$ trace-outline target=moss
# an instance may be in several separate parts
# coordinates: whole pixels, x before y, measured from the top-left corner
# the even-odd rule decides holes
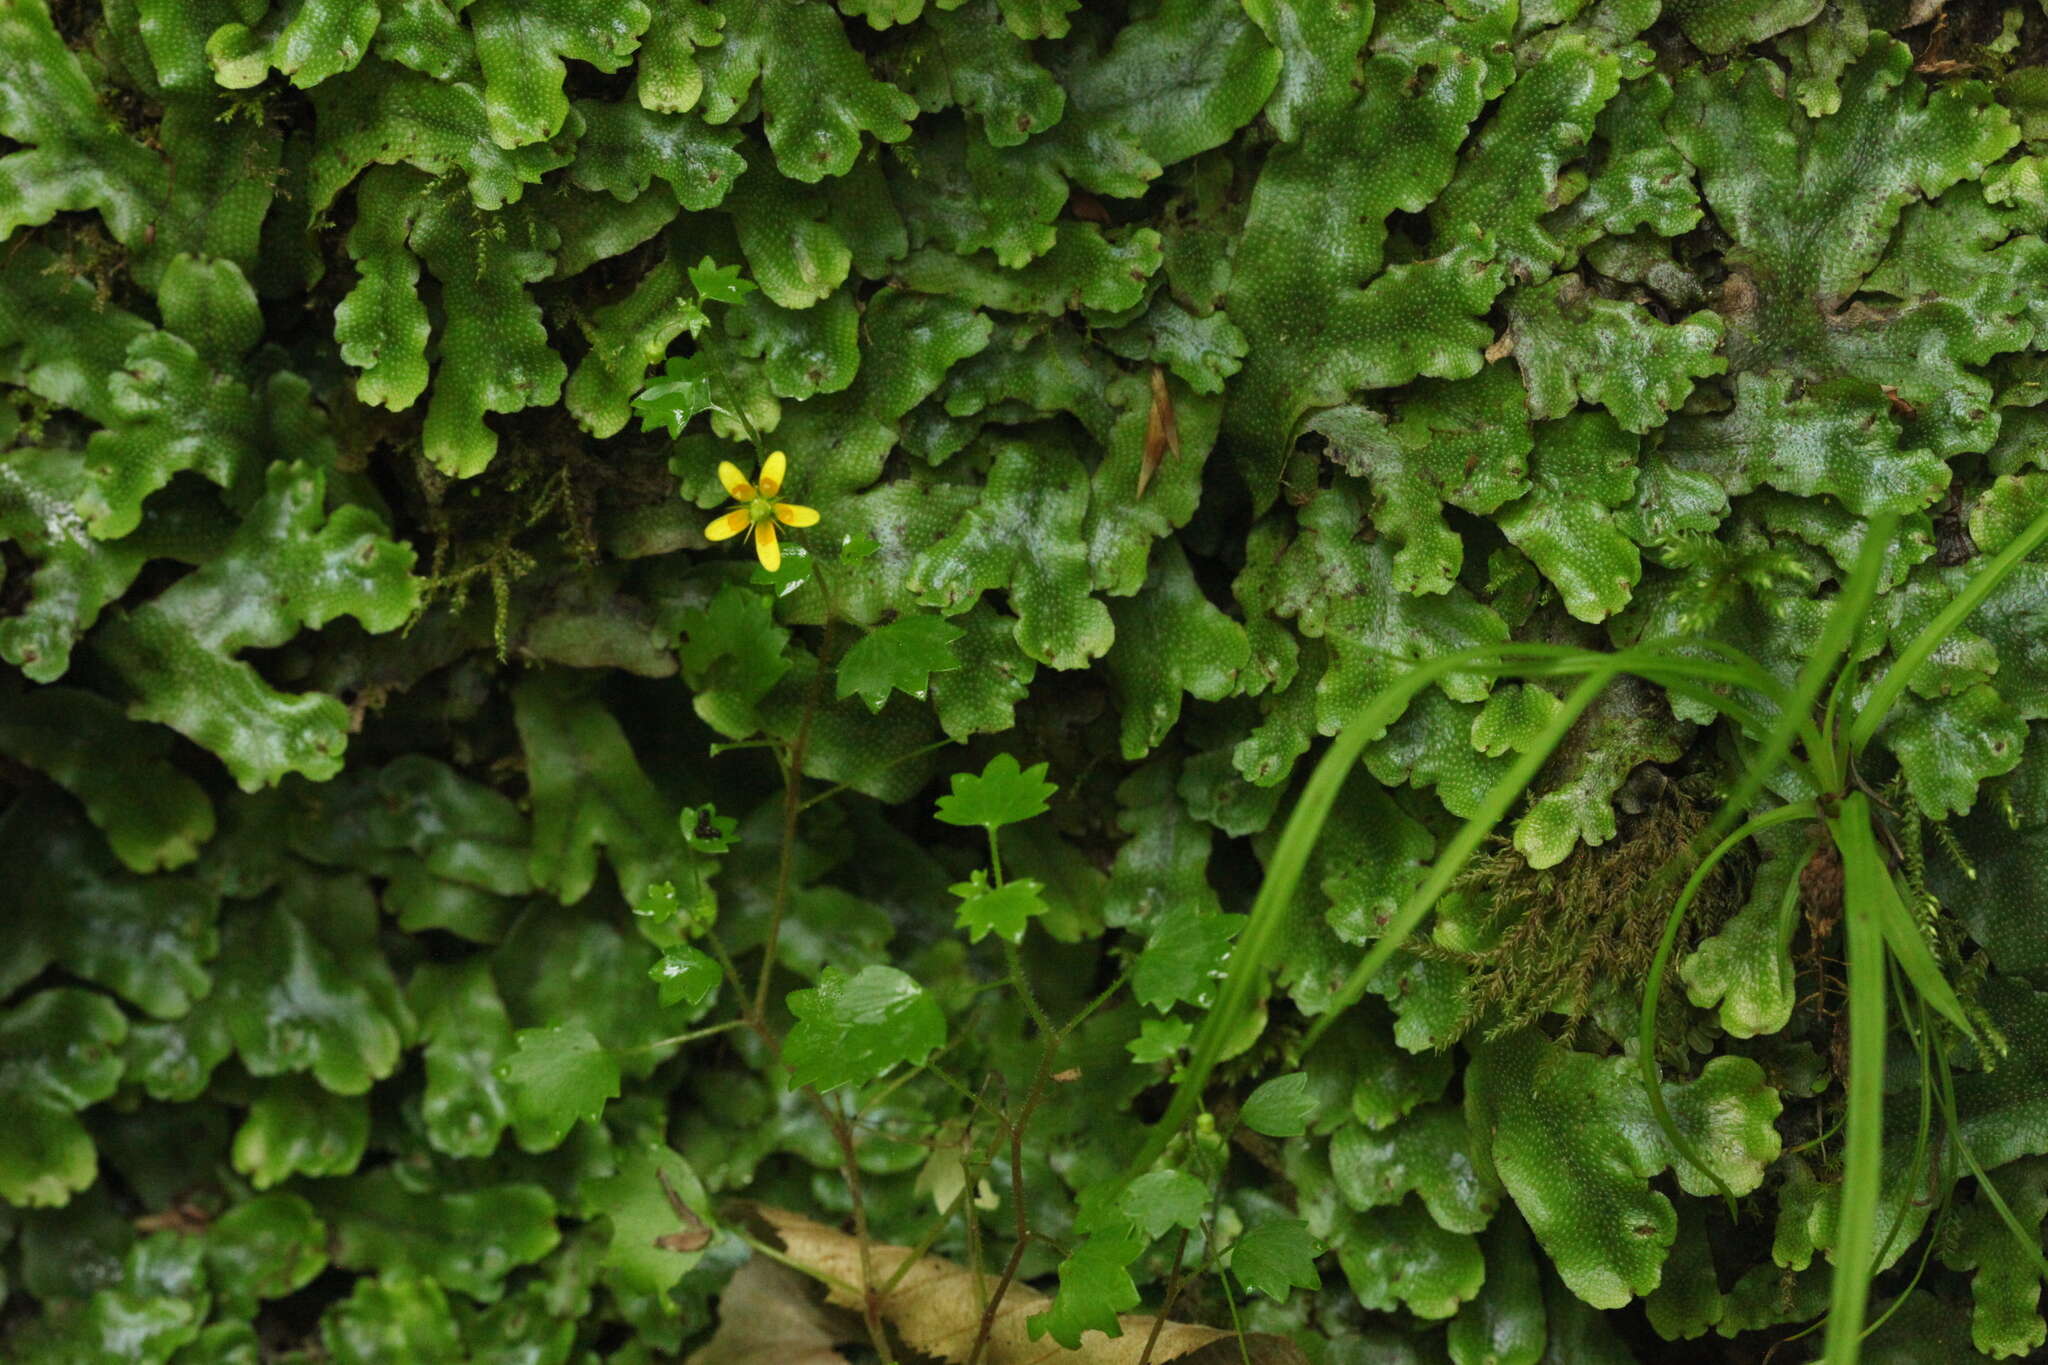
[[[1712,817],[1696,782],[1667,782],[1654,802],[1624,825],[1619,838],[1598,846],[1581,845],[1558,866],[1537,869],[1505,842],[1490,854],[1475,859],[1456,883],[1437,942],[1420,946],[1425,955],[1465,966],[1463,1027],[1496,1039],[1550,1016],[1561,1016],[1565,1033],[1576,1031],[1616,1000],[1633,1007],[1649,970],[1686,865],[1681,855]],[[1682,932],[1681,947],[1710,932],[1738,905],[1742,877],[1725,863],[1704,886]]]

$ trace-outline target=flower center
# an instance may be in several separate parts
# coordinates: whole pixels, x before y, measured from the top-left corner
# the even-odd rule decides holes
[[[773,505],[770,499],[758,496],[746,504],[751,523],[757,525],[773,519]]]

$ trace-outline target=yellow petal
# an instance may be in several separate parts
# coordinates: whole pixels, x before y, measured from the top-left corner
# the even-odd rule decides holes
[[[717,542],[737,536],[747,529],[751,519],[747,509],[738,509],[720,516],[709,523],[704,532],[707,541]]]
[[[769,455],[763,464],[757,479],[761,494],[772,499],[779,491],[784,479],[786,470],[786,454],[781,451],[775,451]]]
[[[773,513],[776,520],[791,527],[806,527],[818,524],[821,515],[813,508],[795,504],[778,502],[773,505]]]
[[[778,536],[774,524],[770,522],[763,522],[758,524],[755,536],[755,546],[761,565],[772,574],[779,569],[781,559]]]
[[[737,501],[745,502],[751,500],[755,495],[754,488],[745,478],[737,466],[728,461],[722,461],[718,467],[718,476],[722,485],[730,497]]]

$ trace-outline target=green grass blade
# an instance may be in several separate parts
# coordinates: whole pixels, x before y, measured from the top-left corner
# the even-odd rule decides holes
[[[1249,914],[1248,923],[1233,946],[1222,988],[1198,1031],[1180,1084],[1128,1171],[1133,1177],[1149,1168],[1194,1113],[1207,1080],[1265,983],[1268,963],[1310,855],[1343,784],[1358,767],[1364,748],[1401,716],[1414,696],[1441,678],[1459,672],[1503,673],[1518,664],[1540,672],[1575,664],[1589,669],[1617,656],[1559,646],[1500,646],[1473,648],[1426,661],[1381,692],[1347,722],[1316,765],[1282,831]]]
[[[1815,723],[1815,707],[1823,690],[1838,672],[1878,591],[1885,553],[1895,537],[1898,519],[1895,515],[1882,515],[1869,522],[1859,556],[1823,627],[1819,641],[1800,670],[1791,693],[1726,805],[1709,828],[1709,836],[1717,838],[1740,819],[1789,755],[1795,740],[1803,738],[1820,787],[1834,786],[1831,749]]]
[[[2043,511],[1983,568],[1971,576],[1957,596],[1908,644],[1878,681],[1849,729],[1850,750],[1860,753],[1878,729],[1916,671],[2027,555],[2048,539],[2048,510]]]
[[[1953,1074],[1945,1055],[1936,1050],[1940,1097],[1946,1127],[1956,1149],[1978,1183],[1979,1192],[1988,1200],[2017,1245],[2021,1255],[2030,1262],[2036,1273],[2044,1282],[2048,1282],[2048,1260],[2036,1236],[2028,1231],[2020,1222],[1963,1137],[1954,1094]]]
[[[1446,674],[1475,669],[1498,670],[1498,651],[1477,649],[1429,660],[1377,695],[1343,727],[1314,769],[1276,845],[1244,928],[1233,946],[1223,986],[1198,1031],[1182,1081],[1128,1172],[1135,1177],[1150,1167],[1194,1113],[1203,1089],[1224,1048],[1264,983],[1266,965],[1312,850],[1339,791],[1358,764],[1364,748],[1398,719],[1414,696]]]
[[[1869,829],[1869,798],[1857,791],[1843,800],[1841,814],[1829,822],[1842,856],[1845,878],[1846,964],[1848,994],[1849,1060],[1841,1206],[1837,1221],[1830,1302],[1822,1365],[1854,1365],[1858,1360],[1871,1279],[1870,1270],[1877,1206],[1881,1192],[1884,1080],[1887,1023],[1885,945],[1873,906],[1873,881],[1890,877],[1882,861],[1873,861],[1874,842],[1844,841],[1844,829]]]
[[[1389,920],[1383,932],[1353,969],[1325,1012],[1311,1027],[1303,1039],[1303,1051],[1311,1049],[1331,1023],[1362,997],[1372,980],[1410,936],[1514,802],[1521,797],[1581,714],[1622,669],[1615,661],[1623,655],[1607,655],[1568,696],[1534,744],[1516,760],[1434,862],[1427,877]]]
[[[1973,1041],[1978,1035],[1922,935],[1918,923],[1901,898],[1868,818],[1856,823],[1848,820],[1846,809],[1835,835],[1846,863],[1852,857],[1882,873],[1868,879],[1863,894],[1868,898],[1867,911],[1874,917],[1886,943],[1918,994]]]
[[[1662,1095],[1660,1071],[1655,1056],[1656,1015],[1661,1000],[1662,986],[1685,914],[1716,866],[1741,843],[1781,824],[1818,817],[1813,802],[1801,802],[1781,807],[1754,818],[1731,833],[1702,860],[1687,881],[1668,916],[1658,948],[1651,964],[1639,1015],[1637,1039],[1640,1072],[1652,1113],[1666,1140],[1680,1156],[1706,1175],[1726,1199],[1731,1220],[1736,1217],[1735,1196],[1722,1177],[1702,1159],[1690,1141],[1678,1130]]]

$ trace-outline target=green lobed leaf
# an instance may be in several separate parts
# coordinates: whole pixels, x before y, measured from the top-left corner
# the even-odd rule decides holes
[[[411,246],[441,285],[447,320],[438,341],[439,357],[421,439],[427,458],[446,474],[463,479],[482,472],[498,451],[498,437],[484,421],[485,413],[512,413],[558,400],[567,370],[551,346],[536,303],[524,285],[548,278],[558,238],[551,227],[531,211],[507,208],[494,215],[487,231],[478,232],[475,212],[466,200],[449,194],[429,197],[410,236]]]
[[[413,1272],[393,1270],[359,1280],[350,1296],[331,1307],[321,1322],[321,1340],[329,1358],[341,1365],[369,1365],[380,1360],[403,1359],[425,1365],[457,1365],[464,1359],[460,1331],[445,1293],[436,1281]]]
[[[1283,140],[1296,141],[1307,126],[1339,115],[1354,97],[1353,76],[1357,60],[1370,35],[1374,12],[1373,5],[1361,3],[1320,3],[1316,0],[1249,0],[1244,9],[1282,56],[1278,83],[1266,105],[1264,115]]]
[[[214,983],[206,963],[220,946],[215,927],[220,902],[209,886],[183,876],[138,877],[121,868],[81,818],[46,795],[17,799],[0,820],[0,854],[12,870],[23,914],[15,918],[12,940],[0,955],[0,988],[15,988],[54,962],[76,975],[106,987],[160,1020],[186,1014]]]
[[[606,1102],[619,1096],[620,1073],[617,1059],[585,1028],[574,1024],[520,1030],[513,1038],[514,1051],[498,1064],[496,1075],[503,1084],[512,1121],[521,1146],[531,1151],[543,1151],[558,1146],[579,1119],[595,1123],[601,1119]]]
[[[414,1023],[376,941],[378,908],[364,879],[352,877],[326,877],[299,870],[267,903],[234,905],[221,921],[221,952],[212,964],[215,987],[193,1016],[219,1019],[248,1072],[261,1078],[308,1071],[326,1089],[340,1095],[360,1095],[396,1068]]]
[[[1027,1319],[1027,1329],[1032,1341],[1048,1335],[1067,1350],[1079,1350],[1084,1333],[1101,1333],[1112,1337],[1123,1335],[1117,1315],[1138,1305],[1141,1300],[1127,1268],[1143,1249],[1136,1240],[1097,1235],[1089,1237],[1058,1263],[1058,1291],[1047,1309]]]
[[[482,91],[469,80],[444,83],[373,58],[315,87],[311,93],[316,113],[316,144],[308,191],[313,212],[326,211],[348,185],[370,164],[408,164],[434,177],[462,172],[470,200],[481,210],[495,210],[520,199],[526,188],[571,160],[568,136],[506,150],[492,139]]]
[[[1977,1350],[1995,1358],[2022,1357],[2048,1343],[2048,1324],[2039,1311],[2040,1277],[2012,1244],[2013,1233],[1982,1197],[1963,1208],[1952,1246],[1943,1248],[1943,1260],[1952,1270],[1971,1271],[1971,1339]],[[1996,1181],[2021,1228],[2031,1230],[2037,1240],[2044,1216],[2048,1216],[2048,1166],[2037,1159],[2005,1168]]]
[[[210,1224],[205,1233],[204,1254],[209,1289],[224,1301],[224,1317],[252,1316],[258,1302],[283,1297],[311,1282],[327,1265],[326,1230],[309,1202],[297,1194],[275,1191],[238,1202]]]
[[[1203,913],[1186,904],[1165,908],[1133,967],[1132,992],[1138,1001],[1163,1013],[1184,1000],[1205,1007],[1213,1002],[1232,941],[1243,927],[1246,916],[1233,914]]]
[[[265,393],[246,383],[241,359],[260,337],[261,321],[255,292],[233,263],[179,255],[166,267],[161,288],[165,330],[138,336],[129,345],[122,372],[109,379],[109,426],[93,434],[87,448],[87,484],[76,504],[93,536],[119,540],[141,524],[143,501],[185,470],[195,470],[226,490],[237,503],[247,499],[271,453],[269,399],[291,400],[294,381],[280,374]]]
[[[792,1084],[826,1090],[876,1079],[900,1064],[918,1064],[945,1043],[946,1020],[937,1002],[915,980],[895,968],[869,965],[850,975],[835,966],[826,968],[816,987],[790,992],[786,1004],[796,1019],[783,1048],[783,1062],[790,1068]]]
[[[1498,510],[1497,523],[1510,542],[1526,554],[1558,590],[1569,613],[1582,620],[1599,622],[1625,608],[1642,571],[1639,550],[1614,522],[1613,509],[1625,505],[1635,493],[1637,442],[1603,414],[1586,412],[1538,425],[1531,460],[1531,489],[1523,498]]]
[[[989,760],[980,774],[956,773],[951,778],[951,794],[938,798],[936,817],[947,824],[981,827],[990,830],[1032,819],[1046,811],[1048,799],[1057,792],[1058,786],[1045,780],[1046,762],[1023,768],[1013,756],[1004,752]]]
[[[1299,532],[1278,558],[1271,580],[1245,608],[1293,619],[1302,636],[1327,639],[1332,663],[1319,678],[1297,677],[1290,689],[1308,689],[1313,698],[1313,723],[1322,733],[1332,733],[1371,697],[1423,658],[1507,638],[1505,622],[1461,588],[1427,601],[1393,591],[1393,555],[1385,542],[1365,540],[1358,534],[1365,523],[1365,500],[1355,485],[1342,482],[1315,495],[1298,513]],[[1485,681],[1468,675],[1450,674],[1438,686],[1449,697],[1472,702],[1486,695]]]
[[[1493,1218],[1503,1196],[1499,1183],[1473,1160],[1464,1115],[1448,1105],[1433,1105],[1418,1109],[1392,1125],[1376,1132],[1360,1124],[1345,1124],[1332,1135],[1328,1159],[1336,1189],[1353,1209],[1366,1210],[1398,1204],[1411,1193],[1418,1195],[1434,1223],[1450,1232],[1473,1233],[1483,1230]]]
[[[1795,971],[1788,938],[1797,921],[1789,923],[1783,911],[1804,861],[1804,845],[1778,840],[1771,857],[1758,866],[1747,902],[1713,934],[1700,941],[1690,956],[1680,962],[1679,971],[1693,1005],[1718,1009],[1719,1024],[1734,1037],[1752,1037],[1779,1032],[1789,1020],[1795,1003]]]
[[[1064,151],[1063,168],[1074,181],[1097,192],[1127,197],[1139,195],[1164,168],[1226,142],[1234,132],[1257,116],[1278,81],[1282,58],[1238,6],[1216,6],[1200,0],[1164,0],[1155,13],[1124,26],[1106,52],[1076,61],[1065,74],[1067,113],[1051,136]]]
[[[983,871],[977,870],[969,881],[955,884],[948,889],[962,901],[957,913],[956,926],[969,931],[969,942],[978,942],[992,931],[1012,943],[1022,942],[1030,918],[1046,913],[1047,907],[1042,897],[1045,885],[1032,878],[1013,878],[998,887],[989,886]]]
[[[1564,1050],[1526,1029],[1481,1049],[1467,1078],[1476,1128],[1491,1135],[1491,1149],[1484,1154],[1571,1292],[1593,1307],[1619,1306],[1658,1287],[1678,1227],[1671,1201],[1649,1187],[1649,1179],[1675,1160],[1653,1120],[1630,1061]],[[1725,1054],[1712,1060],[1692,1082],[1664,1084],[1673,1120],[1729,1188],[1740,1194],[1756,1188],[1782,1145],[1774,1124],[1782,1104],[1757,1062]],[[1718,1186],[1682,1157],[1676,1163],[1680,1188],[1693,1195],[1709,1194]]]
[[[1176,1227],[1192,1230],[1199,1228],[1210,1201],[1210,1191],[1200,1179],[1180,1170],[1166,1169],[1148,1173],[1131,1182],[1117,1197],[1116,1208],[1147,1239],[1156,1239]]]
[[[1183,694],[1214,702],[1237,693],[1241,674],[1250,662],[1244,628],[1209,601],[1196,583],[1178,542],[1166,541],[1157,554],[1159,565],[1142,593],[1110,605],[1117,640],[1107,657],[1108,672],[1119,699],[1122,753],[1127,760],[1141,759],[1166,738],[1180,719]]]
[[[335,308],[335,338],[343,361],[357,368],[356,395],[364,403],[400,410],[410,407],[427,386],[429,373],[426,349],[431,332],[426,308],[418,293],[419,263],[407,243],[426,204],[418,177],[399,167],[377,166],[364,175],[356,194],[358,217],[345,242],[358,271],[358,283]]]
[[[1314,1262],[1324,1249],[1323,1244],[1309,1233],[1307,1222],[1299,1219],[1273,1219],[1249,1229],[1234,1242],[1228,1252],[1228,1268],[1248,1290],[1284,1303],[1293,1287],[1314,1291],[1322,1287]]]
[[[929,14],[922,25],[908,31],[886,59],[894,80],[928,114],[956,106],[973,119],[990,147],[1014,147],[1059,122],[1066,108],[1066,92],[1049,72],[1035,62],[1026,42],[998,22],[995,0],[977,0],[973,3],[940,8]]]
[[[1958,302],[1934,298],[1898,310],[1844,311],[1863,278],[1877,265],[1904,207],[1917,198],[1932,198],[1960,180],[1974,178],[2015,143],[2018,131],[1984,85],[1963,82],[1932,92],[1909,70],[1914,59],[1902,44],[1874,39],[1843,77],[1841,107],[1825,118],[1808,118],[1784,100],[1780,69],[1765,62],[1736,62],[1714,75],[1687,71],[1664,121],[1667,132],[1697,170],[1708,206],[1735,243],[1729,254],[1732,285],[1723,285],[1727,353],[1732,373],[1779,373],[1816,380],[1858,378],[1870,391],[1887,384],[1910,406],[1931,408],[1926,434],[1944,454],[1989,437],[1983,419],[1984,384],[1965,368],[2025,343],[2031,329],[1982,329]],[[1781,400],[1785,390],[1764,388],[1756,396]],[[1767,189],[1797,183],[1796,195]]]
[[[164,731],[128,721],[115,705],[96,694],[73,688],[47,687],[0,698],[0,751],[40,771],[76,796],[119,860],[132,871],[144,874],[190,864],[215,830],[214,809],[204,790],[170,761],[170,738]]]
[[[514,1115],[500,1066],[514,1049],[513,1033],[487,959],[477,957],[458,964],[425,963],[408,982],[408,1003],[418,1018],[426,1080],[419,1107],[430,1146],[457,1158],[489,1156]]]
[[[602,1264],[608,1283],[627,1292],[664,1295],[705,1257],[705,1249],[671,1246],[666,1239],[690,1231],[669,1202],[672,1197],[681,1200],[703,1228],[712,1223],[708,1196],[698,1175],[684,1159],[661,1142],[631,1148],[621,1156],[616,1173],[585,1185],[583,1204],[585,1215],[606,1217],[611,1228]],[[665,1312],[678,1312],[672,1301],[664,1298]]]
[[[1207,876],[1213,838],[1176,794],[1177,765],[1169,757],[1160,757],[1133,772],[1117,787],[1117,827],[1126,837],[1117,849],[1102,907],[1104,921],[1111,927],[1157,927],[1170,911],[1185,910],[1200,916],[1218,912],[1222,906]]]
[[[1542,1280],[1527,1229],[1516,1216],[1497,1218],[1482,1236],[1487,1273],[1479,1293],[1458,1311],[1447,1330],[1447,1344],[1453,1365],[1538,1365],[1544,1358],[1549,1335]]]
[[[669,950],[648,973],[659,985],[662,1003],[666,1006],[682,1002],[693,1006],[701,1004],[722,979],[717,963],[700,950],[685,946]]]
[[[1469,379],[1447,383],[1425,382],[1412,386],[1396,420],[1361,405],[1327,409],[1311,420],[1307,429],[1327,438],[1329,457],[1353,475],[1372,480],[1372,521],[1398,543],[1393,565],[1396,585],[1408,593],[1449,592],[1463,565],[1463,541],[1442,519],[1445,504],[1488,515],[1528,489],[1528,457],[1534,443],[1525,391],[1509,367],[1494,362]]]
[[[1362,1307],[1389,1313],[1403,1308],[1421,1319],[1449,1319],[1480,1292],[1487,1269],[1476,1237],[1440,1229],[1413,1200],[1387,1208],[1345,1215],[1334,1240],[1345,1279]]]
[[[920,702],[926,698],[933,676],[962,667],[953,647],[964,633],[962,628],[939,616],[921,613],[902,617],[868,632],[842,655],[838,665],[836,691],[840,698],[859,695],[872,711],[880,711],[892,692],[901,692]]]
[[[1580,34],[1559,34],[1536,63],[1519,73],[1486,123],[1469,142],[1456,173],[1429,209],[1431,222],[1440,236],[1476,229],[1495,235],[1501,255],[1517,270],[1541,278],[1564,258],[1564,249],[1543,230],[1542,218],[1560,200],[1559,169],[1592,139],[1596,117],[1620,87],[1620,61]]]

